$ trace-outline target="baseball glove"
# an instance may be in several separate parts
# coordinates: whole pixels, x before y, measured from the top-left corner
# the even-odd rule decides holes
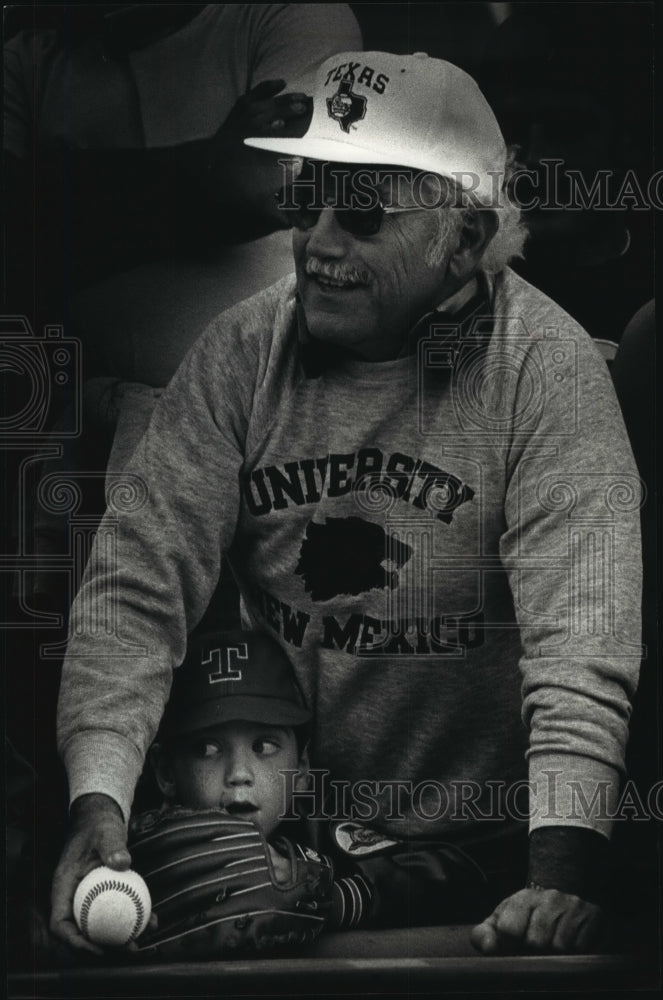
[[[206,959],[305,943],[315,939],[324,926],[331,903],[333,868],[327,857],[280,838],[274,845],[289,863],[290,875],[287,881],[277,880],[269,847],[258,828],[251,821],[216,810],[171,809],[143,814],[131,823],[129,844],[133,866],[144,878],[152,895],[153,912],[158,916],[158,930],[146,933],[137,941],[139,953],[149,959]]]

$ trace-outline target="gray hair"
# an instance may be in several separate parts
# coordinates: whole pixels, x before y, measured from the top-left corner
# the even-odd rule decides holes
[[[510,181],[521,165],[516,161],[516,149],[512,146],[507,153],[503,182],[497,205],[491,206],[498,219],[498,227],[484,252],[481,262],[481,269],[489,273],[500,273],[511,261],[524,257],[523,249],[528,235],[526,223],[522,219],[521,209],[510,197]],[[457,244],[465,227],[473,225],[477,212],[483,208],[480,204],[468,202],[468,197],[454,181],[444,179],[449,197],[436,209],[438,216],[438,228],[427,249],[425,260],[429,267],[437,266]]]

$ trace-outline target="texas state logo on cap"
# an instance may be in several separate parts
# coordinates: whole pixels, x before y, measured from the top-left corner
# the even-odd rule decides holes
[[[175,669],[171,694],[164,718],[164,728],[175,734],[184,734],[225,722],[239,720],[275,725],[296,726],[308,722],[311,717],[296,682],[292,666],[278,643],[267,635],[252,631],[234,630],[225,632],[210,632],[192,639],[183,664]]]
[[[355,79],[352,70],[349,66],[341,79],[337,92],[331,97],[326,98],[327,109],[330,117],[334,118],[345,132],[349,132],[351,125],[365,117],[367,100],[364,96],[353,92],[352,88],[355,83]]]
[[[497,120],[474,79],[454,64],[419,53],[407,56],[381,52],[340,53],[325,61],[317,72],[313,96],[313,113],[310,127],[302,138],[272,137],[244,139],[246,145],[291,155],[338,163],[404,166],[453,178],[466,190],[472,190],[480,202],[490,204],[500,190],[505,167],[506,147]]]

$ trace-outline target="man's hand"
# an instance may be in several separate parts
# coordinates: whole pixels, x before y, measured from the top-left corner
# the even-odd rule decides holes
[[[307,129],[312,116],[312,99],[303,93],[280,93],[285,86],[285,80],[277,79],[262,82],[238,99],[230,113],[217,133],[217,137],[231,137],[236,140],[254,136],[263,136],[282,135],[301,137]]]
[[[501,902],[487,919],[473,929],[470,940],[477,950],[487,955],[540,952],[571,953],[586,952],[602,944],[605,936],[605,925],[601,908],[576,896],[553,889],[529,888],[519,891]]]
[[[212,138],[189,144],[189,149],[199,144],[203,153],[201,178],[206,197],[206,214],[213,205],[218,213],[212,213],[213,227],[217,241],[220,233],[226,243],[263,235],[276,229],[288,228],[290,221],[278,208],[275,196],[287,181],[279,161],[279,154],[245,146],[242,141],[248,137],[302,137],[307,130],[312,117],[312,98],[302,93],[280,93],[286,85],[283,79],[262,82],[238,99],[227,118]]]
[[[98,955],[104,954],[101,949],[87,940],[79,931],[73,916],[73,898],[79,882],[93,868],[104,865],[119,871],[130,869],[131,858],[127,848],[127,832],[120,808],[112,798],[101,794],[89,794],[76,799],[72,806],[70,819],[71,823],[67,842],[54,876],[52,889],[50,930],[58,938],[76,949],[86,950]]]

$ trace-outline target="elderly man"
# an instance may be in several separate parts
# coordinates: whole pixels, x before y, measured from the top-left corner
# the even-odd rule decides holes
[[[54,881],[52,929],[74,946],[86,947],[71,918],[71,900],[78,881],[95,863],[127,868],[126,827],[135,784],[168,695],[172,671],[184,658],[186,638],[205,612],[226,550],[240,584],[247,620],[275,636],[289,655],[316,720],[310,760],[327,786],[311,793],[343,846],[364,820],[375,879],[385,890],[422,878],[415,863],[392,870],[389,846],[446,840],[483,868],[493,887],[492,909],[472,933],[478,950],[579,950],[595,943],[600,921],[598,876],[618,799],[629,710],[639,665],[638,481],[606,369],[586,334],[556,305],[509,270],[506,262],[523,248],[517,211],[504,199],[507,155],[496,120],[472,79],[448,62],[373,52],[339,54],[320,67],[310,129],[302,139],[255,139],[249,143],[303,159],[302,170],[278,196],[292,214],[296,274],[218,317],[191,351],[163,396],[126,472],[138,493],[125,512],[117,498],[100,531],[108,539],[119,520],[117,554],[98,540],[76,603],[59,707],[59,740],[70,783],[72,831]],[[444,894],[444,881],[431,880],[429,895]]]

